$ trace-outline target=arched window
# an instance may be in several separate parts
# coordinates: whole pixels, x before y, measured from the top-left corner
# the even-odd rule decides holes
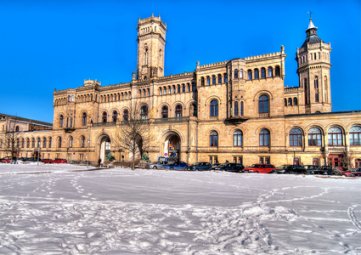
[[[218,134],[217,132],[213,130],[212,132],[211,130],[210,137],[210,147],[218,147]]]
[[[20,131],[19,126],[16,126],[15,128],[15,132],[19,132]]]
[[[326,93],[325,94],[325,100],[324,98],[325,102],[328,102],[328,80],[327,76],[324,76],[324,89]]]
[[[328,145],[331,146],[342,146],[343,144],[343,133],[341,128],[336,126],[332,127],[328,130]]]
[[[173,90],[173,94],[177,93],[176,92],[176,86],[174,85],[172,85]]]
[[[224,83],[228,83],[228,77],[227,73],[224,73],[223,77],[224,81]]]
[[[182,92],[185,93],[186,91],[186,89],[185,84],[182,84]]]
[[[296,107],[298,104],[298,100],[295,96],[293,99],[293,102]]]
[[[182,105],[179,104],[176,106],[175,113],[176,118],[182,118]]]
[[[299,128],[292,128],[289,135],[289,142],[290,146],[295,147],[301,147],[302,145],[302,137],[303,133],[301,129]]]
[[[30,140],[28,137],[26,140],[26,148],[29,148],[30,146]]]
[[[69,141],[68,147],[71,148],[73,147],[73,137],[71,136],[70,135],[69,139],[68,143]]]
[[[218,74],[218,84],[222,84],[222,75],[220,74]]]
[[[244,103],[242,100],[240,103],[240,115],[243,116],[244,116]]]
[[[140,114],[141,118],[142,119],[144,120],[148,118],[148,107],[147,105],[143,105],[141,108]]]
[[[163,94],[166,95],[167,93],[167,88],[165,86],[163,89]]]
[[[80,147],[83,148],[85,147],[85,137],[82,135],[80,138]]]
[[[308,133],[308,145],[311,146],[321,146],[322,144],[322,133],[319,127],[314,127],[310,129]]]
[[[169,118],[168,117],[168,107],[167,106],[163,106],[162,108],[161,115],[162,113],[162,118],[165,119]]]
[[[102,115],[102,122],[105,123],[107,122],[107,112],[103,112]]]
[[[275,75],[276,77],[280,77],[280,66],[277,65],[275,68]]]
[[[162,95],[162,88],[159,88],[159,95]]]
[[[126,108],[123,112],[123,121],[126,122],[129,120],[129,112]]]
[[[250,68],[247,72],[248,76],[248,80],[252,80],[252,71]]]
[[[43,146],[41,147],[46,148],[47,146],[47,138],[45,137],[43,137]]]
[[[84,112],[82,115],[82,126],[86,126],[87,122],[87,113]]]
[[[269,147],[270,145],[270,133],[268,129],[262,129],[259,136],[259,145],[263,147]]]
[[[180,93],[181,93],[181,87],[179,83],[177,86],[177,92]]]
[[[273,68],[272,67],[268,67],[268,76],[269,78],[273,77]]]
[[[118,112],[115,110],[114,109],[112,116],[112,122],[115,123],[117,122],[118,116]]]
[[[207,76],[206,79],[206,85],[209,86],[210,84],[210,76]]]
[[[288,107],[287,106],[287,100],[288,99],[284,98],[284,106]]]
[[[35,147],[40,148],[41,146],[41,139],[39,136],[37,139],[37,146]]]
[[[234,69],[234,79],[238,79],[239,77],[238,69]]]
[[[238,130],[236,130],[233,135],[233,146],[238,147],[242,147],[243,143],[243,135],[242,131]]]
[[[259,113],[269,113],[269,96],[265,94],[264,94],[259,97]]]
[[[218,115],[218,100],[214,99],[212,101],[211,99],[210,106],[210,116],[213,117],[217,117]]]
[[[315,76],[314,82],[315,96],[315,102],[319,102],[319,97],[320,99],[319,94],[319,85],[318,76]]]
[[[192,111],[191,112],[192,116],[197,117],[197,104],[195,103],[193,103],[191,104],[192,108],[191,106]]]
[[[212,75],[212,85],[216,85],[216,75]]]
[[[187,83],[187,89],[189,93],[191,91],[190,84],[191,83]]]
[[[257,69],[254,69],[254,79],[259,79],[259,69],[255,68]]]
[[[266,70],[263,66],[261,69],[261,78],[264,79],[266,78]]]
[[[242,79],[243,79],[243,69],[240,69],[239,72],[239,78]]]
[[[204,86],[205,85],[205,81],[204,77],[201,77],[201,86]]]
[[[288,98],[288,105],[291,106],[292,106],[292,98]]]
[[[59,126],[62,128],[64,124],[64,119],[63,115],[60,115],[59,118]]]
[[[234,101],[234,116],[238,116],[239,114],[239,106],[238,101]]]
[[[351,127],[350,132],[350,145],[353,146],[361,146],[361,126],[359,125],[355,125]]]
[[[25,146],[25,140],[26,139],[22,138],[21,143],[21,147],[24,148]]]
[[[52,146],[52,137],[49,137],[48,142],[49,143],[48,146],[50,149]]]

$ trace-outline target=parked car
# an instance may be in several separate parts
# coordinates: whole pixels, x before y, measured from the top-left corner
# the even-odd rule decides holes
[[[361,177],[361,168],[359,168],[349,171],[344,171],[343,175],[347,177]]]
[[[66,159],[56,158],[55,158],[53,162],[54,163],[58,164],[61,163],[67,163],[67,160]]]
[[[198,171],[202,171],[211,170],[212,166],[210,163],[206,162],[199,162],[194,164],[188,168],[189,170]]]
[[[328,166],[320,166],[310,165],[306,165],[304,166],[306,170],[306,174],[319,175],[332,175],[332,167]]]
[[[166,167],[167,170],[169,168],[171,170],[187,170],[189,167],[187,163],[183,162],[178,162],[180,163],[171,164]]]
[[[244,172],[262,173],[272,173],[276,171],[276,169],[274,165],[268,164],[253,164],[252,166],[244,168]]]
[[[298,165],[284,165],[282,166],[277,168],[276,171],[277,173],[288,174],[306,174],[307,172],[306,168],[304,166]]]
[[[12,159],[9,157],[5,157],[0,159],[0,163],[11,163]]]
[[[50,164],[54,163],[54,160],[50,159],[42,159],[41,162],[43,162],[45,164]]]
[[[221,166],[220,170],[222,170],[230,172],[242,172],[244,168],[245,167],[241,164],[233,163],[228,163]]]
[[[334,175],[341,176],[345,175],[343,174],[348,171],[348,169],[340,166],[336,167],[335,166],[332,170],[332,174]]]
[[[149,163],[147,167],[150,169],[163,169],[169,164],[163,163],[155,162],[153,163]]]

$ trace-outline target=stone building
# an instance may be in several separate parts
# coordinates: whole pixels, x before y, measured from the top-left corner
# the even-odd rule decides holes
[[[286,53],[282,45],[279,52],[243,58],[236,58],[222,62],[203,65],[197,64],[194,71],[175,75],[164,76],[164,59],[167,27],[159,17],[150,17],[138,21],[138,51],[137,71],[129,82],[103,86],[97,81],[87,79],[81,87],[54,92],[54,118],[52,130],[23,132],[20,139],[42,141],[52,139],[52,143],[47,142],[34,144],[22,143],[19,152],[22,156],[34,153],[40,147],[40,155],[45,158],[64,158],[77,161],[106,161],[106,155],[111,155],[118,161],[128,161],[131,155],[127,150],[121,149],[116,141],[120,129],[128,119],[134,109],[139,107],[140,118],[145,119],[153,139],[145,152],[153,162],[160,156],[176,156],[179,160],[191,163],[200,161],[221,162],[240,162],[246,165],[261,162],[277,165],[288,164],[322,165],[327,164],[335,166],[349,163],[352,167],[361,166],[361,111],[339,112],[331,112],[331,92],[330,61],[331,45],[321,40],[317,33],[317,28],[310,19],[306,33],[306,39],[296,53],[298,67],[299,85],[295,87],[284,87]]]

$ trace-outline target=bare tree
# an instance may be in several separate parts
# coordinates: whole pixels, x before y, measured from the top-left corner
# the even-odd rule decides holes
[[[5,151],[10,155],[12,159],[17,158],[20,146],[19,130],[16,121],[9,121],[9,122],[6,128],[5,135],[5,142],[4,140],[5,147]]]
[[[122,150],[131,154],[131,169],[134,170],[136,161],[139,159],[136,155],[139,155],[140,158],[144,156],[146,151],[149,149],[150,145],[151,138],[150,125],[148,119],[148,108],[140,107],[140,105],[136,103],[134,106],[132,106],[128,113],[128,118],[121,121],[121,123],[117,129],[115,136],[115,145]]]

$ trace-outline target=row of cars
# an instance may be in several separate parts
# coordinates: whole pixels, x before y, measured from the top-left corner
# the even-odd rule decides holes
[[[59,158],[53,159],[46,159],[28,158],[24,158],[26,157],[17,158],[5,157],[0,159],[0,163],[7,163],[18,164],[36,162],[41,162],[47,164],[52,164],[67,163],[67,161],[68,160]]]
[[[321,166],[307,165],[303,166],[299,165],[283,165],[277,168],[273,165],[269,164],[254,164],[248,167],[245,167],[241,164],[234,163],[216,164],[211,164],[207,162],[199,162],[193,165],[189,165],[184,162],[174,163],[168,164],[163,162],[154,163],[148,164],[147,168],[152,169],[178,170],[201,171],[218,170],[222,171],[237,172],[262,173],[267,174],[273,173],[280,174],[290,174],[325,175],[338,175],[350,177],[361,176],[361,168],[350,170],[345,170],[341,168],[333,168],[329,166]]]

